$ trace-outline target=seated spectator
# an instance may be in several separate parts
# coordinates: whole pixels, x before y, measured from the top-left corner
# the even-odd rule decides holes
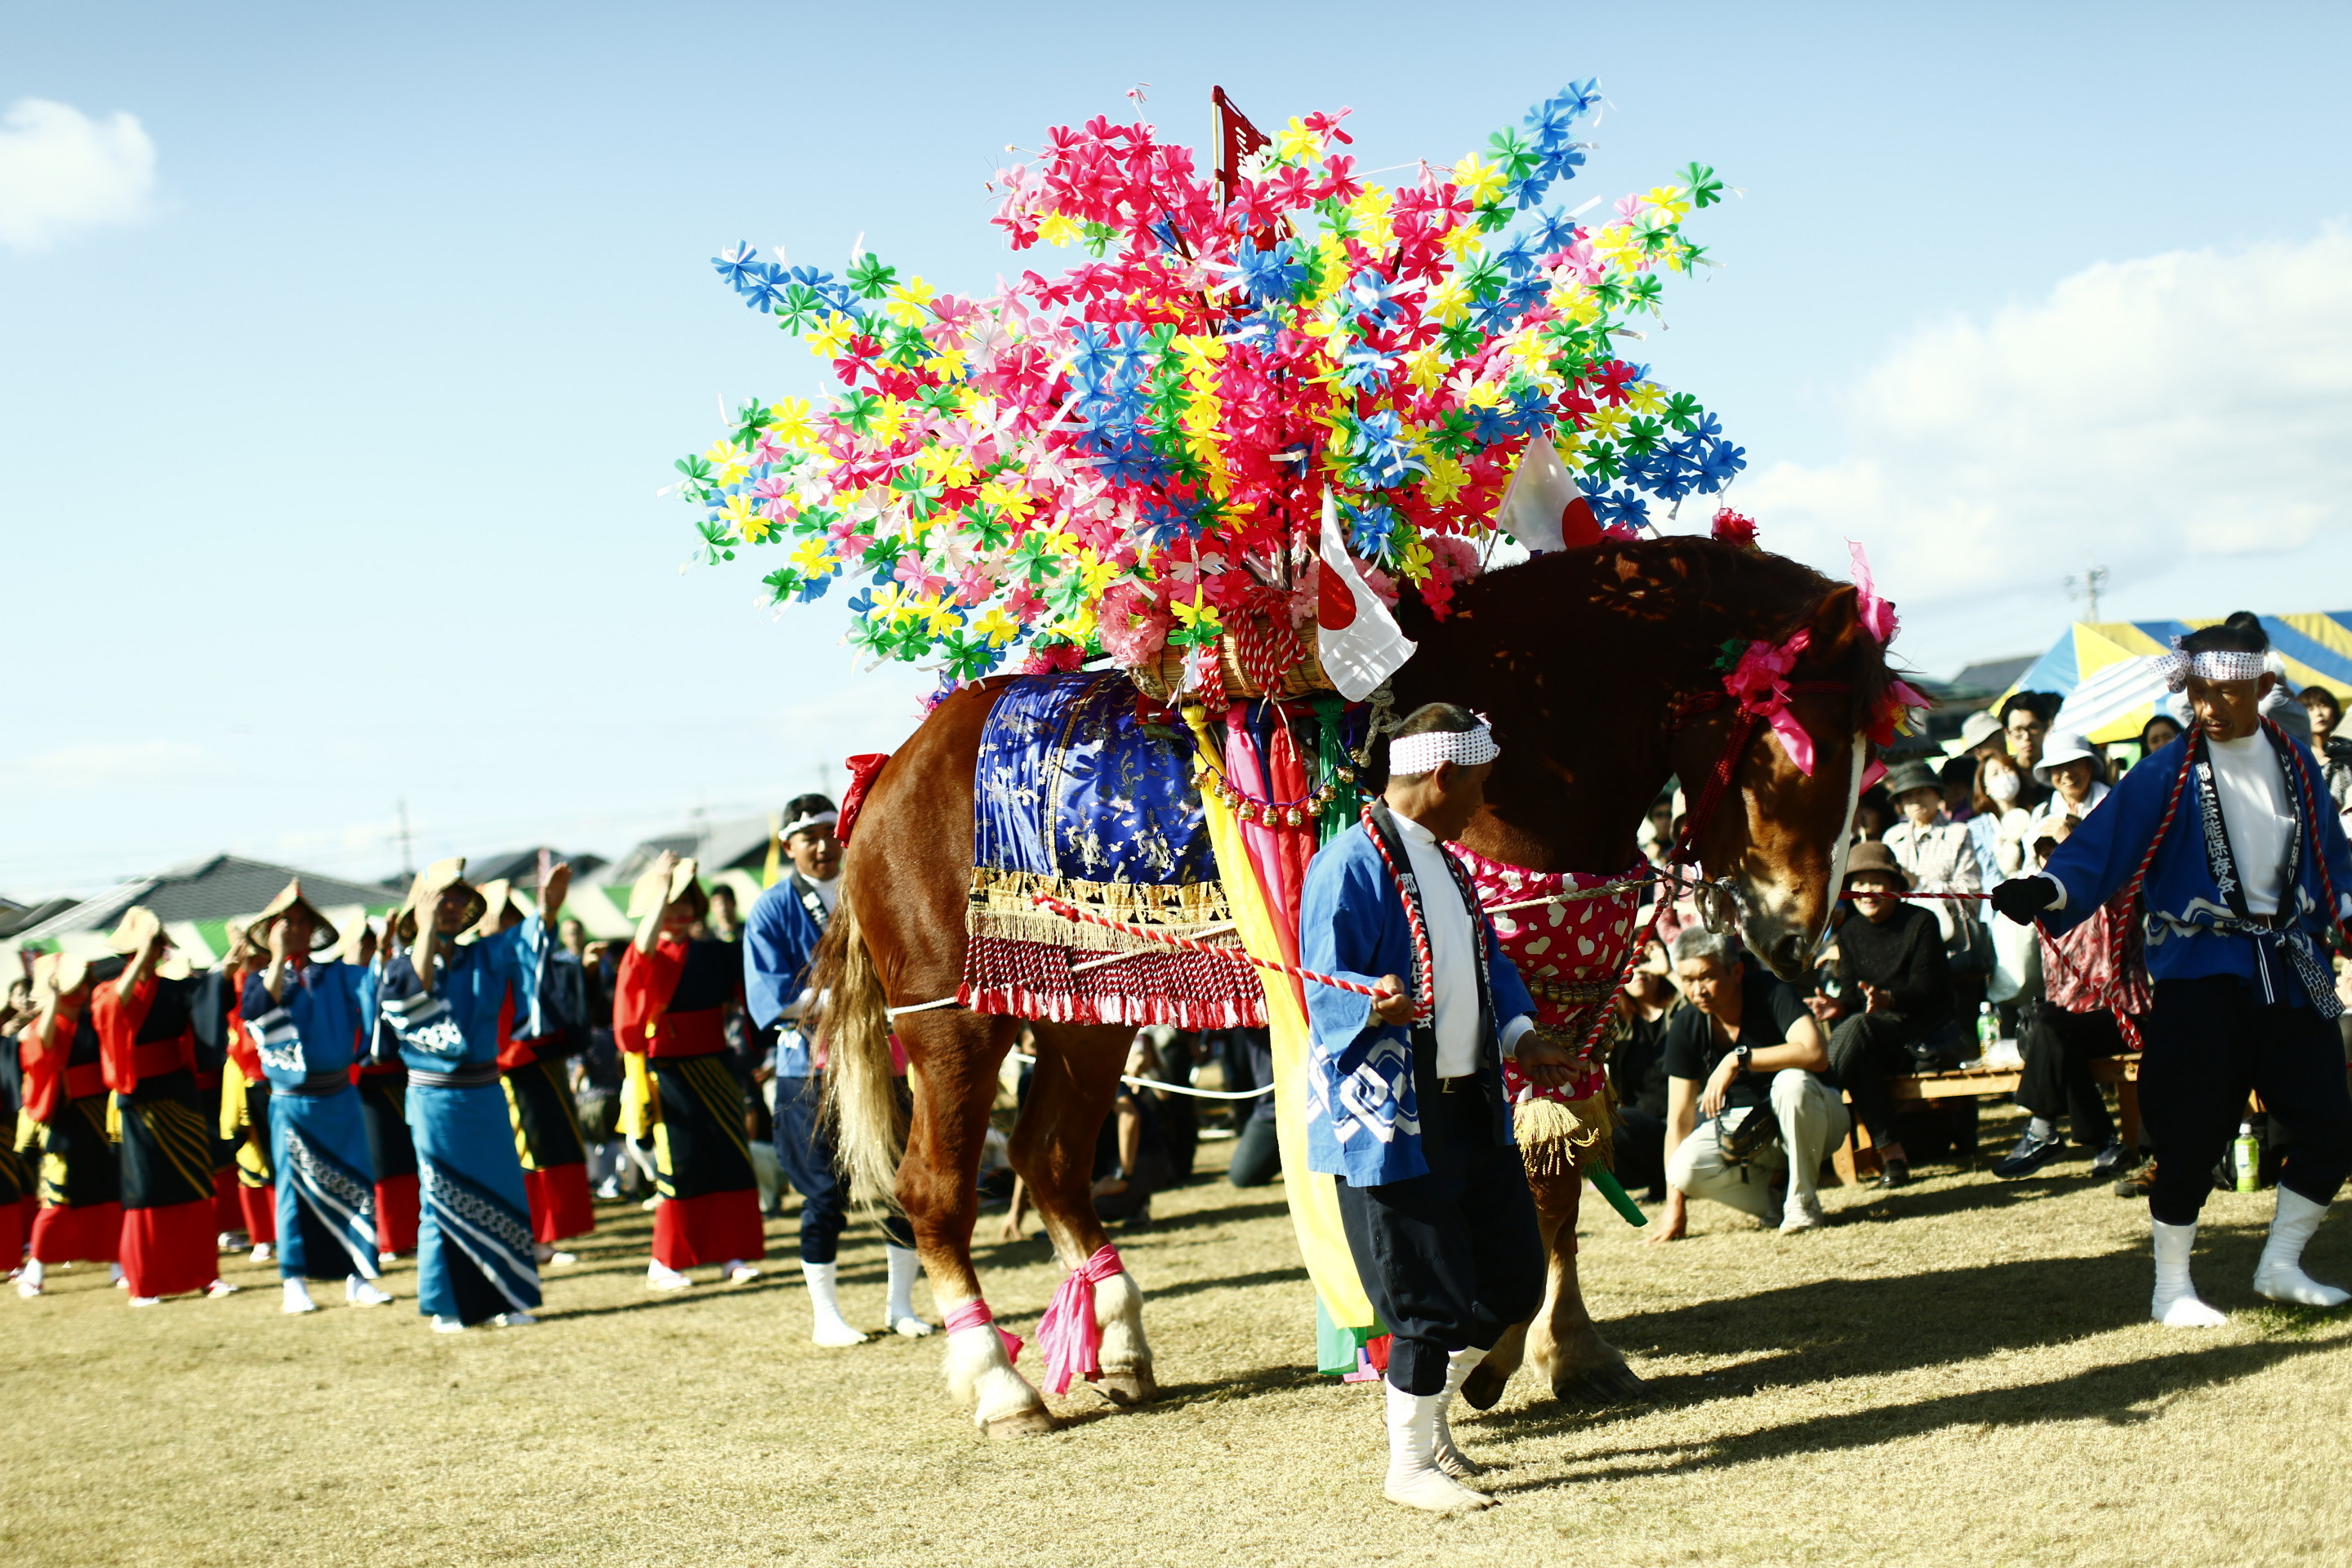
[[[1237,1188],[1267,1185],[1283,1170],[1276,1121],[1275,1097],[1269,1092],[1254,1100],[1233,1102],[1245,1116],[1234,1146],[1229,1168],[1229,1182]],[[1228,1071],[1227,1089],[1237,1089],[1271,1085],[1274,1080],[1270,1033],[1262,1027],[1227,1031],[1228,1050],[1247,1064],[1248,1082],[1236,1082],[1237,1074]]]
[[[1885,790],[1878,785],[1862,793],[1856,805],[1853,843],[1879,842],[1895,820],[1896,815]]]
[[[1856,1114],[1881,1152],[1881,1187],[1901,1187],[1909,1180],[1908,1156],[1895,1135],[1889,1078],[1950,1065],[1934,1041],[1939,1033],[1951,1037],[1953,985],[1935,918],[1898,896],[1908,889],[1908,877],[1885,846],[1857,845],[1848,853],[1843,889],[1854,907],[1836,926],[1837,973],[1843,993],[1833,1005],[1840,1018],[1828,1041],[1832,1079],[1852,1098]]]
[[[2104,760],[2097,750],[2080,733],[2063,733],[2052,737],[2034,773],[2037,779],[2051,788],[2052,794],[2034,813],[2034,828],[2038,833],[2055,816],[2079,818],[2096,807],[2108,793]]]
[[[1979,760],[1973,756],[1962,755],[1948,758],[1936,768],[1946,812],[1952,821],[1964,824],[1973,819],[1974,813],[1973,797]]]
[[[2023,691],[2014,693],[2001,703],[1998,716],[2002,725],[2008,755],[2027,780],[2018,803],[2029,810],[2039,807],[2050,791],[2036,771],[2043,756],[2043,745],[2061,700],[2054,694]]]
[[[1687,1004],[1667,1024],[1662,1054],[1668,1090],[1664,1147],[1667,1208],[1646,1239],[1664,1243],[1686,1235],[1689,1198],[1719,1201],[1786,1233],[1815,1228],[1825,1223],[1816,1192],[1821,1161],[1851,1130],[1847,1113],[1836,1091],[1818,1075],[1829,1065],[1822,1030],[1794,991],[1759,966],[1747,963],[1727,938],[1694,927],[1676,935],[1673,947],[1675,973]],[[1770,1119],[1769,1130],[1754,1124],[1759,1117]]]
[[[1882,840],[1902,867],[1914,891],[1975,894],[1983,891],[1981,869],[1969,829],[1945,816],[1942,780],[1924,761],[1904,763],[1886,776],[1885,788],[1905,818],[1889,828]],[[1990,966],[1978,962],[1979,945],[1990,955],[1990,939],[1982,939],[1974,903],[1960,899],[1926,901],[1942,934],[1948,965],[1956,975],[1978,976]],[[1970,1018],[1983,988],[1981,984],[1962,986],[1962,1001]]]
[[[1107,1223],[1149,1224],[1152,1193],[1173,1184],[1173,1168],[1165,1145],[1157,1092],[1121,1082],[1099,1138],[1092,1194],[1097,1217]],[[1123,1074],[1139,1078],[1157,1075],[1157,1045],[1147,1033],[1139,1032],[1132,1046]]]
[[[2303,689],[2299,696],[2311,722],[2313,749],[2321,763],[2327,790],[2338,812],[2352,811],[2352,738],[2337,734],[2343,712],[2338,700],[2327,688],[2315,684]]]
[[[1663,1057],[1667,1026],[1682,1005],[1670,976],[1664,947],[1653,942],[1616,1002],[1625,1029],[1608,1059],[1607,1072],[1621,1127],[1612,1142],[1612,1174],[1628,1192],[1642,1191],[1645,1202],[1658,1203],[1665,1200],[1664,1146],[1669,1092]]]
[[[2032,814],[2016,805],[2022,776],[2004,751],[1988,754],[1979,760],[1975,796],[1976,810],[1968,826],[1979,863],[1981,889],[1989,893],[2010,877],[2023,874]],[[1987,920],[1993,947],[1993,964],[1985,996],[2003,1008],[2005,1033],[2017,999],[2038,986],[2038,956],[2032,931],[2010,921]]]
[[[2058,939],[2039,933],[2047,998],[2029,1008],[2021,1043],[2023,1068],[2016,1100],[2031,1115],[2027,1130],[2009,1156],[1993,1165],[1994,1175],[2011,1180],[2032,1173],[2059,1157],[2063,1146],[2055,1125],[2061,1114],[2071,1116],[2075,1143],[2097,1151],[2090,1172],[2094,1179],[2108,1180],[2122,1173],[2129,1155],[2116,1130],[2090,1067],[2094,1060],[2129,1049],[2112,1012],[2116,1004],[2137,1017],[2146,1016],[2150,998],[2140,956],[2142,942],[2138,922],[2127,922],[2121,969],[2116,964],[2116,908],[2111,904]],[[2048,822],[2036,839],[2037,868],[2073,830],[2074,819],[2062,817]]]
[[[1979,710],[1967,715],[1958,737],[1945,746],[1945,755],[1955,760],[1997,754],[2007,756],[2006,738],[2000,720],[1989,710]]]
[[[2143,727],[2137,739],[2143,761],[2170,743],[2183,732],[2181,725],[2168,713],[2159,711],[2150,718]]]

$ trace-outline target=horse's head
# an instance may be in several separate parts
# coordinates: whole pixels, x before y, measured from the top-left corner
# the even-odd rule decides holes
[[[1778,975],[1794,980],[1806,970],[1832,908],[1870,751],[1867,731],[1889,685],[1884,650],[1859,620],[1856,588],[1841,584],[1820,597],[1802,624],[1807,644],[1787,678],[1792,689],[1787,712],[1811,746],[1810,770],[1801,767],[1787,739],[1770,724],[1758,722],[1736,755],[1728,755],[1739,715],[1728,705],[1700,713],[1673,735],[1669,751],[1689,812],[1698,813],[1715,771],[1727,763],[1732,774],[1706,821],[1693,821],[1690,831],[1707,876],[1728,882],[1736,895],[1744,941]]]

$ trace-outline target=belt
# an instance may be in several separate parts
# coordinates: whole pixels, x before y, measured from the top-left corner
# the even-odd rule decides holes
[[[449,1073],[410,1068],[409,1083],[414,1087],[459,1089],[496,1086],[499,1081],[499,1070],[494,1061],[461,1068]]]
[[[1439,1092],[1446,1094],[1474,1091],[1479,1085],[1479,1077],[1474,1074],[1447,1078],[1438,1078],[1436,1081]]]
[[[347,1072],[330,1071],[310,1073],[299,1084],[272,1084],[277,1091],[302,1097],[318,1098],[327,1097],[352,1085]]]

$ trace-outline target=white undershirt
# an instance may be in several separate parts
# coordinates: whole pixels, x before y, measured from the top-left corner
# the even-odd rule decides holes
[[[1402,815],[1391,812],[1420,889],[1430,947],[1435,1005],[1432,1022],[1437,1043],[1437,1077],[1466,1077],[1477,1070],[1482,1032],[1476,942],[1470,910],[1461,897],[1444,853],[1430,831]],[[1507,1055],[1533,1026],[1533,1019],[1524,1015],[1509,1021],[1502,1029],[1502,1047]]]
[[[2278,755],[2266,737],[2257,734],[2232,741],[2209,740],[2216,795],[2249,913],[2259,918],[2275,914],[2284,894],[2284,870],[2294,826]]]
[[[803,878],[814,890],[822,905],[829,916],[835,910],[839,890],[839,879],[837,872],[835,878],[822,881],[813,879]]]

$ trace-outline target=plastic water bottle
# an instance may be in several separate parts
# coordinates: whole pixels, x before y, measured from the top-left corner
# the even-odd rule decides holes
[[[1988,1060],[1992,1057],[2000,1038],[2000,1023],[1994,1005],[1989,1002],[1980,1004],[1976,1031],[1979,1060]]]
[[[2235,1191],[2242,1193],[2253,1193],[2259,1190],[2260,1145],[2250,1122],[2242,1122],[2232,1146],[2232,1166],[2235,1181]]]

